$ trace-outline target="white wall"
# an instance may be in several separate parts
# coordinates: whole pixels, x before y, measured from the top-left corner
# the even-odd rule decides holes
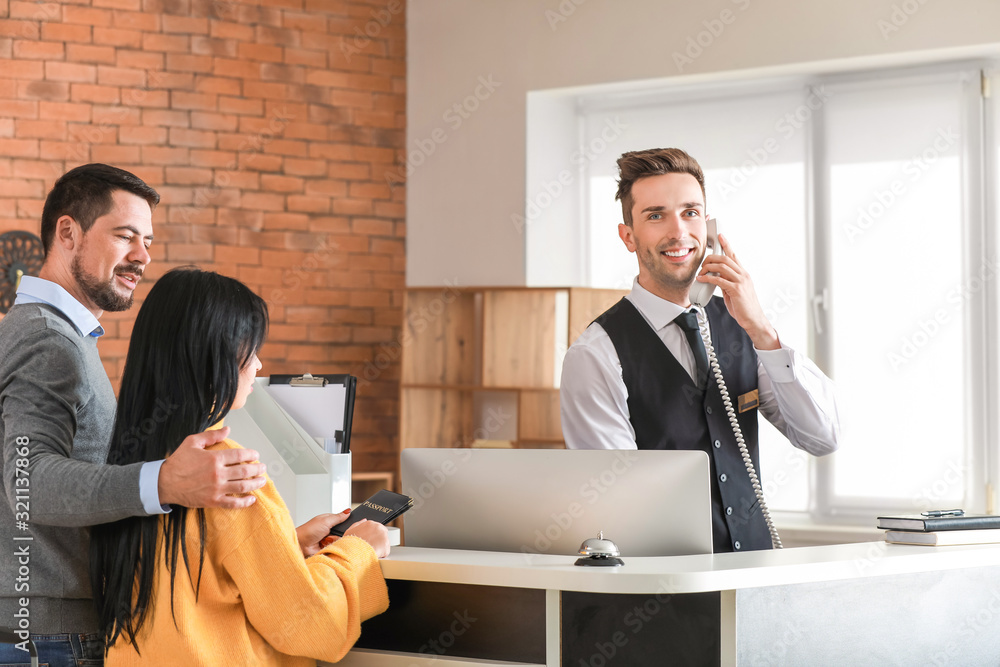
[[[711,0],[707,2],[660,0],[414,0],[408,4],[408,80],[407,285],[416,286],[443,285],[446,280],[463,286],[525,285],[525,231],[511,221],[512,214],[524,214],[526,186],[526,96],[533,90],[657,79],[688,81],[754,74],[826,71],[996,53],[1000,47],[1000,0],[842,0],[836,3],[811,0]],[[693,62],[677,62],[689,47]],[[704,47],[690,46],[700,37]]]

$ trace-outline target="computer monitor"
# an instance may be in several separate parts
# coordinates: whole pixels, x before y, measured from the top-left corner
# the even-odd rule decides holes
[[[414,499],[413,508],[403,516],[403,544],[409,546],[511,552],[574,555],[585,539],[597,537],[599,532],[617,544],[623,556],[665,556],[712,553],[711,505],[708,456],[702,451],[594,450],[406,449],[401,452],[402,492]]]

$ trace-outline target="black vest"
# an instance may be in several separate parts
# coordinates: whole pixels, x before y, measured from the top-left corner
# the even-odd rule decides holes
[[[735,438],[714,375],[710,372],[707,390],[701,390],[630,301],[624,298],[595,320],[608,334],[618,354],[627,391],[630,421],[635,431],[638,449],[703,450],[710,456],[714,552],[723,552],[771,549],[771,540]],[[739,397],[757,389],[757,357],[750,339],[728,312],[721,298],[714,298],[706,308],[716,354],[743,436],[756,470],[760,474],[756,407],[739,414]],[[664,508],[664,511],[683,511],[678,508]]]

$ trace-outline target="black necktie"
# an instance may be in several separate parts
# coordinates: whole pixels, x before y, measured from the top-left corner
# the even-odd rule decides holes
[[[677,324],[683,329],[695,358],[697,366],[697,386],[702,389],[707,386],[708,374],[708,360],[704,342],[700,334],[697,315],[694,311],[686,311],[672,321]]]

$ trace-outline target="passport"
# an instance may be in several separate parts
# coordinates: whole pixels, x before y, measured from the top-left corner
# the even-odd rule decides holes
[[[413,501],[410,497],[387,490],[380,490],[355,508],[345,520],[331,529],[330,535],[343,536],[345,531],[360,520],[366,519],[386,525],[412,507]]]

